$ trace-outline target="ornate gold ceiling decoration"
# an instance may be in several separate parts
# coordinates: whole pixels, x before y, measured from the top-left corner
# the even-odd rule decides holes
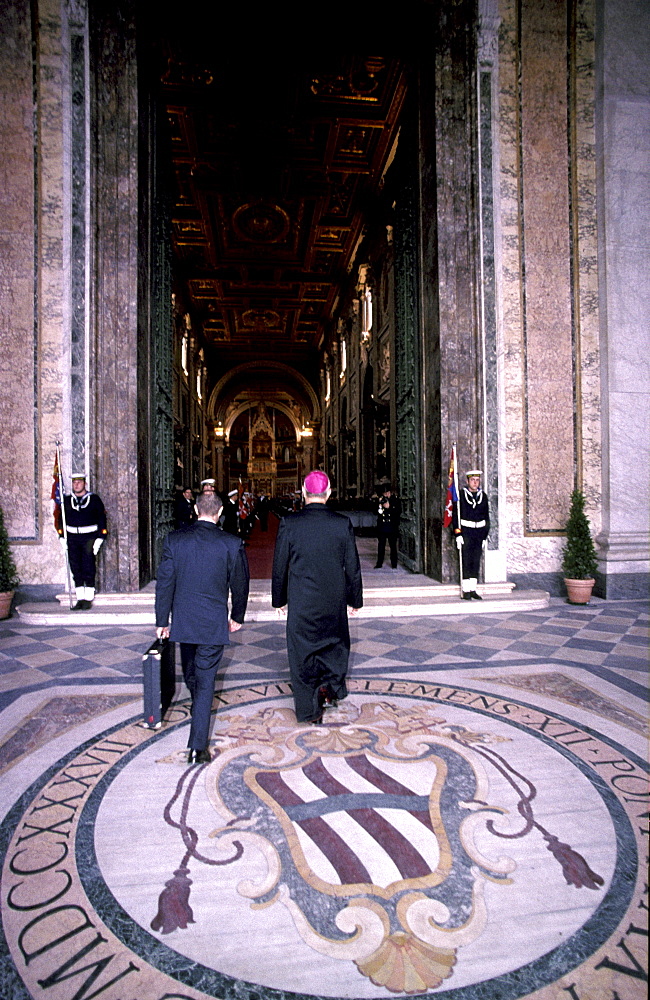
[[[256,243],[280,243],[286,238],[290,229],[290,217],[279,205],[258,202],[253,204],[245,204],[236,209],[232,218],[233,227],[237,235],[244,240]]]
[[[380,181],[394,146],[406,90],[405,68],[396,60],[377,56],[333,56],[329,60],[315,59],[311,70],[306,57],[280,64],[241,62],[220,52],[212,66],[196,64],[174,52],[174,38],[165,41],[168,59],[161,79],[169,123],[169,144],[175,179],[172,224],[174,246],[193,315],[214,350],[228,352],[222,363],[237,364],[256,353],[315,371],[318,345],[334,308],[363,232],[366,204],[377,197]]]
[[[379,87],[379,81],[378,77],[386,67],[386,61],[381,55],[352,61],[343,73],[326,73],[321,76],[312,78],[311,89],[315,96],[357,101],[377,102],[380,98],[376,93]]]

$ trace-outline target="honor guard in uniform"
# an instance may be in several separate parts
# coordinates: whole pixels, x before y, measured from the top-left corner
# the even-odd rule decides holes
[[[77,473],[72,476],[72,493],[64,495],[65,533],[67,535],[67,555],[75,587],[77,601],[73,610],[90,610],[95,594],[96,557],[107,534],[106,515],[103,503],[98,495],[87,490],[85,474]],[[63,525],[58,530],[63,545],[66,546]]]
[[[480,595],[476,592],[483,544],[487,538],[490,528],[488,499],[480,485],[480,478],[483,473],[479,470],[471,470],[466,473],[467,486],[459,490],[459,504],[454,504],[452,524],[457,546],[461,554],[462,574],[462,599],[467,600],[481,600]]]
[[[374,569],[382,568],[387,540],[389,545],[391,568],[396,569],[398,561],[397,545],[401,512],[401,505],[399,499],[392,491],[390,485],[386,485],[380,491],[378,502],[378,512],[377,525],[378,547],[377,560]]]
[[[227,496],[223,496],[223,507],[221,523],[223,530],[233,535],[238,535],[238,520],[239,522],[237,502],[238,492],[236,489],[229,492]]]

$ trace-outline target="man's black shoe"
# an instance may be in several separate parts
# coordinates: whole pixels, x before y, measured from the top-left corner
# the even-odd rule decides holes
[[[373,567],[376,569],[382,568],[382,564],[377,564]]]
[[[319,708],[328,707],[336,708],[338,704],[338,699],[333,696],[330,688],[326,685],[322,685],[318,691],[318,700]]]
[[[190,749],[188,753],[187,762],[190,764],[201,764],[210,763],[212,758],[208,750],[207,749],[199,750],[194,750]]]
[[[470,592],[470,598],[473,599],[478,600],[482,600],[482,597],[476,592]]]
[[[86,609],[86,604],[85,600],[78,600],[71,610],[76,611],[82,610]]]
[[[471,594],[470,592],[464,592],[462,595],[462,599],[465,600],[470,600],[472,595]]]

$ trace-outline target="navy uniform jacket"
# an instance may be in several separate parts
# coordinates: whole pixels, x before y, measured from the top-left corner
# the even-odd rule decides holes
[[[401,504],[398,498],[393,494],[389,497],[381,496],[378,501],[378,513],[377,526],[378,532],[386,535],[397,534],[399,530],[399,525],[401,514]],[[388,508],[383,507],[385,503],[388,503]]]
[[[487,496],[481,488],[474,492],[463,486],[459,492],[460,519],[460,531],[466,538],[481,541],[487,538],[490,529],[489,504]],[[458,534],[458,505],[454,504],[453,508],[452,521],[454,532]]]
[[[67,527],[78,528],[95,528],[95,530],[81,532],[86,538],[89,534],[92,538],[100,537],[105,538],[107,534],[107,523],[104,505],[100,497],[94,493],[87,492],[79,499],[75,495],[65,494],[63,499]],[[63,536],[63,524],[59,522],[58,534]]]
[[[350,519],[319,503],[310,503],[299,511],[283,518],[280,523],[275,547],[272,584],[272,605],[278,608],[288,604],[287,629],[307,648],[315,649],[342,640],[349,646],[349,633],[346,605],[359,609],[363,604],[361,569]]]
[[[237,622],[243,622],[247,605],[249,585],[249,573],[247,557],[241,540],[225,532],[215,524],[206,520],[198,520],[193,524],[170,533],[165,540],[157,578],[155,608],[157,628],[168,625],[170,612],[172,616],[170,635],[172,641],[212,645],[228,645],[228,593],[232,595],[231,618]]]

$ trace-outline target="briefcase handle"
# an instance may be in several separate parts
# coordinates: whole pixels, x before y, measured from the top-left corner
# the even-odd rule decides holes
[[[142,656],[146,657],[150,655],[160,656],[168,643],[170,639],[166,638],[156,638],[147,650]]]

